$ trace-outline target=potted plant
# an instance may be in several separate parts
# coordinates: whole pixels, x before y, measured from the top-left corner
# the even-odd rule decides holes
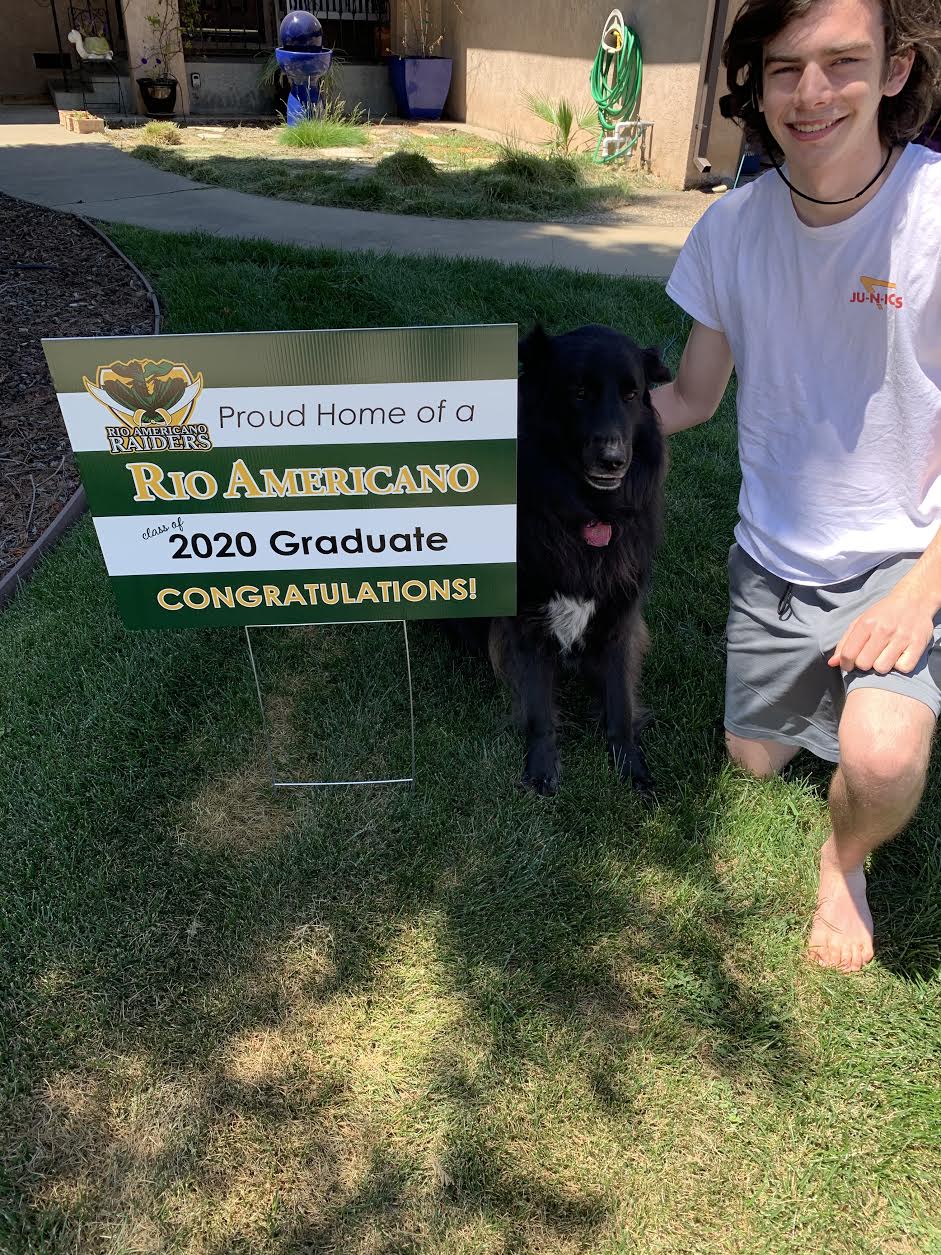
[[[437,54],[444,41],[444,29],[435,29],[431,12],[432,0],[405,0],[401,41],[402,54],[390,57],[389,63],[392,88],[395,96],[399,115],[406,118],[431,120],[440,118],[450,86],[452,67],[452,59]]]
[[[138,68],[145,68],[147,72],[136,80],[146,112],[152,116],[166,116],[174,114],[179,84],[170,71],[173,57],[183,53],[182,34],[177,6],[171,6],[167,0],[154,0],[154,9],[146,15],[149,32],[147,55],[142,58]],[[130,0],[124,0],[125,8]]]

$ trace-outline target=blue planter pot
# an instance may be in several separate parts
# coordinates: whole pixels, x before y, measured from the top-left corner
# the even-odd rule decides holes
[[[431,120],[440,118],[450,86],[452,67],[451,58],[393,57],[389,61],[391,82],[397,105],[399,116],[406,118]]]

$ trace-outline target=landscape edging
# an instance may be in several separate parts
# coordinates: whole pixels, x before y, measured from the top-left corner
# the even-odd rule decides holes
[[[12,601],[21,586],[29,577],[42,558],[58,543],[62,536],[84,513],[87,507],[87,500],[84,487],[80,485],[56,517],[10,570],[0,578],[0,611]],[[140,280],[152,303],[154,314],[154,335],[160,334],[161,312],[157,297],[148,279],[130,258],[108,238],[106,234],[87,218],[78,214],[73,216],[78,218],[107,244],[110,249],[122,259]]]

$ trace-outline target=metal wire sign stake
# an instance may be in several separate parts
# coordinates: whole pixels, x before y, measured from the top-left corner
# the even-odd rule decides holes
[[[409,707],[411,774],[405,777],[323,781],[292,781],[276,780],[275,775],[273,744],[264,705],[260,679],[251,640],[251,632],[248,624],[243,628],[256,688],[263,731],[265,738],[272,788],[315,788],[372,785],[407,784],[414,788],[416,777],[416,757],[414,703],[409,644],[406,620],[373,620],[369,622],[401,622],[404,641]],[[271,624],[264,627],[297,627],[324,626],[323,624]]]

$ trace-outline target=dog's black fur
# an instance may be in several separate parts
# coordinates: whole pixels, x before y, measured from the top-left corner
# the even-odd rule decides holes
[[[527,744],[523,784],[544,795],[557,792],[560,774],[554,691],[559,663],[576,660],[598,686],[609,754],[620,776],[647,794],[654,787],[636,738],[636,687],[648,637],[641,613],[661,524],[665,445],[650,398],[649,385],[671,379],[656,348],[643,349],[614,329],[591,325],[551,338],[538,326],[520,345],[518,547],[518,616],[489,622],[489,652],[495,671],[509,685]],[[600,548],[588,543],[584,529],[594,523],[610,524],[610,542]],[[603,526],[589,532],[596,540],[607,532]],[[585,603],[594,603],[590,618],[584,612]]]

